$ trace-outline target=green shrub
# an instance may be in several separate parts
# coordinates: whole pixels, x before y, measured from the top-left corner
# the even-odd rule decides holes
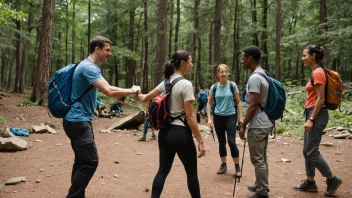
[[[38,104],[37,100],[36,102],[32,102],[29,100],[26,99],[22,101],[18,106],[22,107],[26,107],[37,106]]]
[[[0,116],[0,125],[4,124],[5,122],[6,124],[6,119],[2,116]]]

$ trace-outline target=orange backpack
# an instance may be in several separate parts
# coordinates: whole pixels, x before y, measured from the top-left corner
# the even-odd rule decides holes
[[[326,77],[325,94],[325,104],[328,110],[336,110],[340,106],[342,99],[343,86],[341,78],[338,72],[337,72],[326,67],[322,67],[324,71]],[[312,72],[310,75],[311,82],[314,87],[314,81],[312,78]]]

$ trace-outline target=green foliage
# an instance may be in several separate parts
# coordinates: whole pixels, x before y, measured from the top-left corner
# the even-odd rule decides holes
[[[6,118],[2,116],[0,116],[0,125],[4,124],[5,122],[6,124]]]
[[[8,24],[8,19],[12,19],[22,21],[26,20],[25,19],[25,13],[22,11],[17,11],[13,10],[6,5],[6,4],[1,1],[0,2],[0,26],[4,26]]]
[[[26,100],[22,100],[22,102],[17,106],[23,107],[27,107],[38,106],[38,102],[37,101],[35,102],[31,102],[30,100],[24,99]]]

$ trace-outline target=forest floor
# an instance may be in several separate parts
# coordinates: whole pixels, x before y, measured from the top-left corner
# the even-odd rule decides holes
[[[42,122],[50,122],[56,125],[58,134],[32,134],[28,137],[20,137],[30,143],[30,148],[24,151],[16,152],[0,152],[0,198],[48,198],[65,197],[70,185],[71,170],[74,158],[70,143],[62,128],[62,120],[49,117],[47,113],[47,108],[38,106],[22,107],[17,106],[27,97],[17,94],[7,93],[10,97],[3,97],[0,101],[0,115],[7,120],[0,127],[12,127],[29,128],[33,125],[38,125]],[[99,133],[100,129],[108,127],[121,118],[95,118],[93,124],[99,156],[99,166],[86,190],[86,198],[118,197],[129,198],[150,197],[153,179],[158,169],[158,148],[157,141],[149,140],[150,134],[148,132],[148,141],[144,142],[136,141],[142,135],[141,131],[127,131],[108,133]],[[319,189],[319,193],[306,193],[294,191],[293,186],[300,183],[305,177],[304,159],[302,153],[302,140],[298,137],[279,136],[276,140],[271,140],[268,147],[270,184],[270,197],[279,198],[317,198],[324,197],[323,193],[326,189],[325,180],[317,170],[316,179]],[[220,165],[220,160],[218,152],[218,142],[214,142],[210,134],[203,133],[207,152],[206,156],[198,160],[198,173],[202,197],[215,198],[232,197],[234,182],[233,174],[235,170],[229,157],[228,159],[228,172],[223,175],[217,175],[216,173]],[[352,169],[351,140],[336,140],[324,134],[322,142],[331,142],[335,145],[331,147],[320,146],[320,151],[328,162],[335,173],[343,178],[343,183],[336,193],[337,197],[352,197],[352,184],[349,180],[352,176]],[[186,175],[182,164],[176,155],[172,169],[166,181],[163,192],[161,197],[173,197],[177,198],[190,197],[187,187]],[[249,158],[248,146],[246,148],[244,163],[243,175],[241,182],[237,184],[235,197],[241,198],[252,193],[247,190],[247,185],[254,183],[254,169]],[[9,186],[3,186],[7,179],[24,175],[28,181],[15,185]],[[135,112],[135,110],[126,109],[122,117]],[[281,158],[291,159],[289,163],[281,163]],[[243,144],[239,143],[239,148],[242,159]],[[40,183],[36,183],[36,179],[41,179]]]

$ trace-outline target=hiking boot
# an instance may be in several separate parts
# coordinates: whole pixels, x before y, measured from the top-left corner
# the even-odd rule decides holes
[[[315,181],[311,182],[311,181],[304,180],[303,179],[302,184],[294,186],[294,189],[298,191],[303,191],[314,192],[318,192],[318,188]]]
[[[227,170],[227,168],[226,163],[222,163],[217,173],[218,174],[224,174]]]
[[[236,174],[235,172],[234,177],[238,177],[236,178],[242,177],[242,175],[241,168],[239,167],[235,167],[236,171]]]
[[[247,186],[248,190],[252,192],[256,192],[256,184],[252,184]],[[267,192],[270,192],[270,189],[267,189]]]
[[[150,140],[157,140],[156,135],[154,133],[150,138]]]
[[[247,198],[269,198],[269,196],[267,195],[262,195],[254,194],[252,195],[247,195]]]
[[[333,197],[339,187],[342,183],[342,179],[336,176],[335,177],[331,182],[328,178],[326,181],[327,185],[327,189],[324,193],[325,196],[329,197]]]
[[[146,137],[144,136],[143,136],[139,139],[137,140],[139,141],[146,141]]]

